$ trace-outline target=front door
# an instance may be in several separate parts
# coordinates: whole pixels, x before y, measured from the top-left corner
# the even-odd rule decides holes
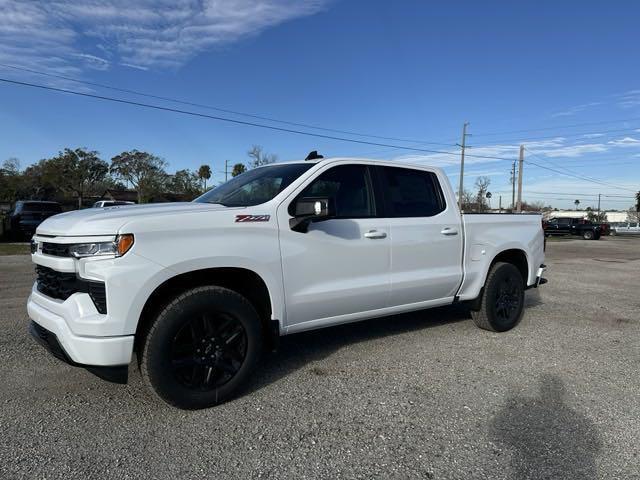
[[[286,324],[289,329],[300,330],[365,317],[365,312],[387,307],[389,294],[390,243],[388,219],[376,218],[377,209],[370,167],[363,164],[341,164],[334,166],[329,165],[314,178],[281,204],[278,210],[278,217],[286,306]],[[294,201],[307,197],[333,197],[336,210],[336,218],[311,224],[306,234],[293,231],[288,227]]]

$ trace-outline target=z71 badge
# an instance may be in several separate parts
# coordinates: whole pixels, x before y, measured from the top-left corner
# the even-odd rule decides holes
[[[270,215],[236,215],[235,220],[236,223],[241,222],[268,222],[270,218]]]

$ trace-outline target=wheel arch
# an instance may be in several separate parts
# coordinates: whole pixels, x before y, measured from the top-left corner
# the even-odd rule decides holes
[[[267,340],[271,343],[276,342],[282,327],[279,319],[274,319],[274,301],[273,294],[263,277],[253,270],[242,267],[213,267],[189,271],[177,274],[165,280],[154,289],[147,299],[142,309],[135,332],[135,349],[138,350],[139,344],[159,311],[177,295],[187,290],[201,286],[214,285],[236,291],[248,299],[258,313],[263,325]]]
[[[518,248],[511,248],[502,251],[495,255],[485,274],[485,283],[489,272],[495,263],[500,262],[510,263],[517,267],[522,276],[525,288],[527,286],[530,275],[530,263],[526,251]]]
[[[527,288],[530,275],[530,262],[527,254],[524,249],[516,247],[512,247],[503,250],[495,254],[491,262],[488,264],[483,276],[481,285],[477,295],[470,300],[471,310],[479,308],[481,299],[485,288],[489,273],[494,265],[499,262],[503,262],[513,264],[519,271],[523,280],[524,287]]]

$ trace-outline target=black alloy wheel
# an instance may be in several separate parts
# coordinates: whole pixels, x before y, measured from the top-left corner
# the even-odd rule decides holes
[[[498,332],[502,332],[512,329],[520,320],[524,310],[524,290],[525,280],[519,269],[514,264],[503,262],[497,262],[491,267],[480,296],[471,310],[472,317],[477,326],[483,329]]]
[[[263,323],[253,305],[238,292],[219,286],[200,286],[179,294],[162,309],[145,332],[141,333],[141,347],[137,355],[143,379],[156,395],[169,404],[184,409],[195,409],[211,407],[237,395],[257,367],[264,345]]]
[[[498,290],[495,301],[495,313],[498,320],[502,323],[507,324],[513,322],[514,316],[518,314],[518,310],[520,306],[520,291],[521,289],[514,276],[508,276],[503,278],[498,287]]]
[[[232,316],[225,314],[210,314],[204,313],[187,322],[174,337],[171,352],[172,371],[176,379],[183,385],[191,389],[200,390],[209,390],[218,388],[228,382],[237,374],[245,360],[247,352],[247,335],[242,323]]]

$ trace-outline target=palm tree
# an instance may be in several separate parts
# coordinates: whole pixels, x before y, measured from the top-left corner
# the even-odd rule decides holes
[[[580,203],[580,200],[576,199],[574,202],[576,209],[577,211],[578,209],[578,207]]]
[[[207,180],[211,178],[211,169],[209,165],[201,165],[198,170],[197,174],[200,179],[204,181],[204,190],[206,190],[206,186]]]

